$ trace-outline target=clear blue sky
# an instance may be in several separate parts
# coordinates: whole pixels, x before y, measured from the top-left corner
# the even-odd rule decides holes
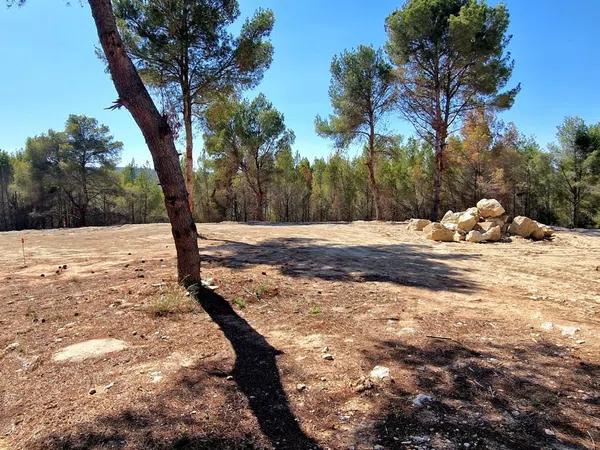
[[[125,143],[123,162],[135,158],[138,163],[149,160],[149,154],[140,133],[126,111],[105,111],[117,96],[108,76],[94,52],[97,40],[87,2],[81,8],[75,0],[73,6],[64,6],[64,0],[29,0],[24,8],[7,10],[0,5],[0,148],[13,151],[22,147],[26,137],[45,132],[48,128],[61,129],[69,113],[92,115],[110,127],[115,137]],[[553,141],[556,127],[566,115],[578,115],[591,122],[600,122],[600,38],[598,34],[600,0],[508,0],[513,38],[509,49],[516,61],[513,81],[522,83],[522,90],[513,109],[500,115],[503,120],[515,122],[522,132],[536,137],[543,146]],[[273,9],[277,18],[272,38],[275,48],[273,64],[259,87],[285,115],[288,125],[297,135],[295,150],[311,158],[330,154],[330,143],[314,134],[313,121],[316,114],[326,115],[330,110],[327,92],[329,81],[329,64],[333,55],[363,43],[379,46],[385,42],[384,18],[403,1],[378,0],[367,2],[363,0],[241,0],[244,17],[260,6]],[[397,118],[392,118],[389,126],[403,134],[412,134],[412,128]]]

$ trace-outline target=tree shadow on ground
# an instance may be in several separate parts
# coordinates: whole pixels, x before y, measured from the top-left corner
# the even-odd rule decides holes
[[[475,289],[475,285],[462,277],[459,269],[452,266],[452,262],[472,259],[477,256],[454,253],[434,253],[429,246],[414,244],[391,244],[343,245],[304,238],[277,238],[255,244],[215,239],[222,244],[206,246],[201,250],[204,261],[231,268],[242,268],[254,265],[270,265],[278,268],[281,274],[292,277],[314,277],[330,281],[379,282],[387,282],[400,285],[420,287],[436,291],[470,292]]]
[[[387,405],[377,415],[375,429],[365,431],[378,444],[390,449],[413,448],[444,449],[572,449],[587,448],[600,431],[594,417],[598,417],[600,366],[572,359],[563,348],[550,343],[510,347],[491,346],[489,352],[475,351],[457,342],[433,340],[427,348],[409,345],[396,341],[385,341],[386,351],[379,355],[373,355],[373,361],[381,362],[386,357],[397,362],[411,374],[418,392],[431,397],[433,401],[425,401],[422,407],[414,404],[415,395],[399,389],[388,397]]]
[[[165,391],[150,400],[141,402],[134,407],[98,417],[93,423],[83,423],[67,434],[49,434],[38,440],[37,449],[64,450],[105,448],[168,449],[254,449],[273,448],[307,450],[320,448],[318,444],[304,433],[291,408],[280,378],[276,357],[281,353],[269,344],[264,337],[250,326],[247,321],[238,315],[224,298],[208,289],[198,288],[192,290],[194,296],[229,341],[236,356],[233,370],[212,367],[208,369],[200,365],[184,370],[174,388]],[[225,399],[218,406],[206,404],[217,390],[224,391]],[[250,420],[255,420],[263,434],[256,433],[254,425],[246,426]],[[232,377],[232,383],[221,384],[214,380]],[[248,417],[248,407],[254,417]]]

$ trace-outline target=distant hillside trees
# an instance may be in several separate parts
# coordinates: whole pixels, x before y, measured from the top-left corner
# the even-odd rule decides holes
[[[594,213],[598,214],[597,208],[600,201],[600,191],[598,185],[598,181],[600,177],[600,124],[590,126],[586,125],[582,119],[575,117],[568,117],[558,128],[558,145],[553,147],[558,169],[560,181],[566,198],[570,206],[570,223],[572,227],[586,226],[594,222]]]
[[[72,227],[90,225],[106,225],[129,222],[134,223],[166,220],[162,197],[155,173],[147,166],[140,168],[132,163],[121,170],[116,167],[123,145],[113,138],[107,126],[99,124],[95,119],[78,115],[70,115],[66,122],[64,130],[47,132],[27,139],[24,149],[13,155],[0,151],[0,229]]]
[[[253,219],[260,221],[264,220],[268,194],[276,167],[276,159],[281,152],[290,149],[294,139],[294,133],[286,128],[283,114],[276,110],[263,94],[259,94],[255,99],[239,101],[235,99],[225,100],[225,104],[215,104],[205,123],[205,140],[208,153],[221,160],[223,165],[229,165],[243,175],[245,183],[254,195],[254,210]]]

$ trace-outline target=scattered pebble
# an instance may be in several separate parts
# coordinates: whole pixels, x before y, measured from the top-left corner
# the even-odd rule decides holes
[[[564,336],[572,337],[580,330],[578,327],[574,326],[560,326],[561,334]]]
[[[421,407],[428,403],[432,402],[434,400],[432,396],[427,395],[423,394],[418,394],[413,400],[412,404],[416,407]]]
[[[370,377],[373,379],[379,380],[383,380],[385,378],[389,378],[390,374],[390,369],[384,366],[375,366],[370,373]]]
[[[159,371],[154,371],[149,374],[151,378],[151,382],[154,383],[160,382],[161,381],[163,377],[161,372]]]
[[[361,378],[357,383],[354,389],[356,393],[361,393],[367,390],[373,389],[374,385],[371,379],[365,377],[361,377]]]
[[[305,384],[300,383],[296,385],[296,390],[300,392],[301,392],[307,389],[307,385]]]
[[[93,395],[96,394],[97,391],[95,390],[97,389],[91,388],[88,392],[89,395]]]
[[[14,342],[10,344],[4,349],[5,352],[14,351],[19,349],[20,345],[18,342]]]
[[[331,354],[327,353],[322,356],[322,358],[325,360],[332,361],[334,360],[334,356]]]

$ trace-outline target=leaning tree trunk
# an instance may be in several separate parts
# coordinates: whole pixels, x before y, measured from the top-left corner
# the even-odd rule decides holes
[[[178,277],[180,282],[188,285],[200,282],[200,258],[198,248],[196,227],[189,208],[187,194],[172,133],[167,121],[158,111],[132,62],[126,53],[116,25],[111,0],[88,0],[96,26],[100,42],[108,62],[110,72],[119,97],[117,105],[127,107],[143,134],[152,156],[155,168],[164,194],[166,210],[170,220],[177,253]]]

